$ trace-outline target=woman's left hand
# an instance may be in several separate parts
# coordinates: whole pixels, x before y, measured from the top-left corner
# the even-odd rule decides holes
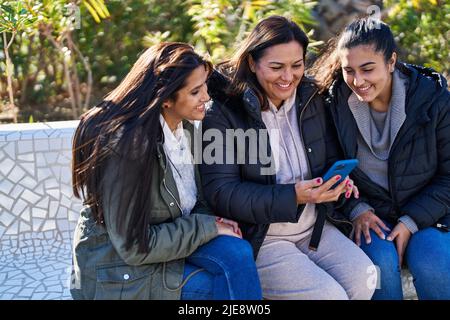
[[[396,246],[398,255],[399,257],[399,263],[400,269],[402,266],[404,253],[409,241],[410,237],[411,237],[411,233],[407,227],[401,222],[399,222],[394,228],[391,232],[386,239],[389,241],[395,241]]]

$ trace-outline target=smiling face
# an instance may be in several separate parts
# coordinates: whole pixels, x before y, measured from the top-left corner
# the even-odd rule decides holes
[[[283,101],[291,97],[302,78],[304,73],[303,48],[298,42],[294,40],[288,43],[280,44],[265,49],[263,56],[256,62],[249,58],[249,65],[252,72],[254,72],[259,83],[264,90],[267,96],[276,107],[280,107]]]
[[[395,67],[396,56],[395,52],[390,60],[386,62],[382,52],[376,52],[372,45],[361,45],[348,49],[340,49],[339,54],[344,79],[346,83],[356,95],[359,100],[369,103],[370,106],[379,111],[386,111],[391,97],[392,73]]]
[[[208,73],[206,67],[202,65],[193,70],[191,74],[186,79],[184,87],[177,91],[175,99],[165,101],[163,105],[162,114],[167,123],[173,131],[179,123],[184,119],[193,121],[194,120],[202,120],[205,115],[205,104],[210,98],[207,92],[207,86],[206,82],[208,77]]]

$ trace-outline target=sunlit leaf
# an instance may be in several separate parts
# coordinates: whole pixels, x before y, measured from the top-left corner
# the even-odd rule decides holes
[[[83,2],[86,7],[96,22],[99,23],[101,22],[100,18],[97,13],[95,9],[86,1]]]
[[[106,17],[106,16],[103,11],[101,7],[101,5],[95,0],[88,0],[91,6],[95,11],[100,18],[105,19]]]

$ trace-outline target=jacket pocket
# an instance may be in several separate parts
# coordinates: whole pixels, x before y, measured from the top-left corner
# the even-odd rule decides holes
[[[150,298],[151,282],[151,276],[155,269],[155,265],[144,265],[140,266],[120,265],[110,265],[98,266],[96,269],[96,289],[94,299],[97,300],[145,300]]]

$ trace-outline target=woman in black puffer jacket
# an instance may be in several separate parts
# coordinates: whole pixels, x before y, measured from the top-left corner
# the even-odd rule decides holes
[[[305,55],[309,39],[296,24],[282,17],[274,16],[261,21],[243,43],[233,59],[221,69],[231,78],[230,90],[224,90],[229,84],[218,74],[207,83],[214,101],[203,122],[204,163],[200,166],[204,195],[216,214],[237,220],[244,236],[253,246],[264,297],[270,299],[368,299],[372,296],[376,281],[376,273],[373,264],[359,248],[330,222],[346,225],[334,215],[336,201],[342,202],[357,192],[351,180],[336,176],[325,183],[321,177],[334,162],[342,159],[331,118],[313,81],[303,76]],[[334,189],[330,188],[341,178],[343,182]]]
[[[355,229],[355,240],[381,270],[381,287],[375,291],[374,299],[403,299],[400,270],[404,260],[415,278],[414,282],[419,299],[450,299],[450,236],[448,232],[450,208],[450,94],[444,77],[430,69],[397,62],[394,38],[389,27],[380,21],[367,18],[356,20],[346,27],[342,35],[316,63],[313,72],[323,88],[328,89],[330,108],[345,157],[359,159],[360,167],[351,174],[362,195],[359,199],[350,199],[351,205],[346,206],[345,215],[353,222]]]

